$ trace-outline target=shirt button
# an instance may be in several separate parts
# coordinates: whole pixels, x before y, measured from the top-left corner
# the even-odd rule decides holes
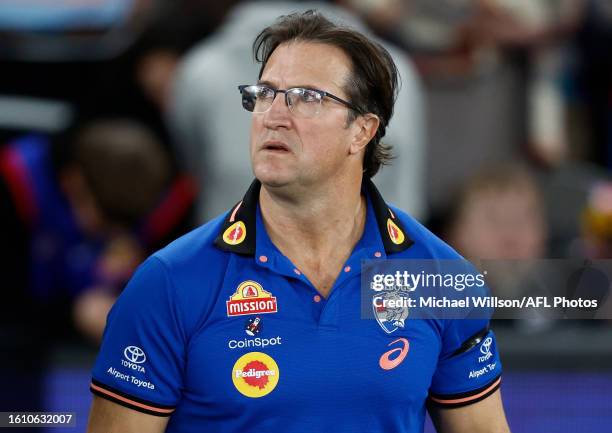
[[[315,295],[313,298],[314,302],[319,303],[321,300],[321,296],[319,295]]]
[[[300,269],[294,268],[294,270],[293,270],[296,275],[301,275],[301,272],[298,270]]]
[[[266,263],[268,260],[267,256],[263,255],[262,254],[259,258],[259,259],[262,263]]]
[[[375,257],[380,258],[382,255],[382,253],[378,251],[374,253]]]
[[[345,274],[346,273],[350,272],[351,268],[350,266],[346,266],[344,269]]]

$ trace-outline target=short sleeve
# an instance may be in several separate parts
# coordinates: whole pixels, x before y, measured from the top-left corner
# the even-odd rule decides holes
[[[97,395],[138,411],[159,416],[167,416],[171,415],[179,400],[183,381],[182,374],[185,361],[185,335],[177,305],[176,291],[171,282],[167,268],[161,260],[152,256],[140,266],[114,305],[109,314],[100,351],[92,373],[91,391]]]
[[[459,407],[475,403],[484,399],[497,390],[501,382],[501,374],[502,368],[494,334],[489,328],[486,320],[458,320],[448,320],[443,336],[442,348],[437,368],[434,374],[429,394],[429,402],[435,405],[446,407]]]

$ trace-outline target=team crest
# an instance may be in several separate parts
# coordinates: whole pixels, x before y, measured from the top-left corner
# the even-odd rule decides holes
[[[237,245],[243,242],[246,237],[246,227],[242,221],[236,222],[226,229],[223,235],[223,239],[226,244],[233,245]]]
[[[389,218],[387,220],[387,228],[389,236],[391,240],[394,244],[399,245],[403,243],[405,239],[405,236],[401,229]]]
[[[405,327],[405,321],[408,317],[409,313],[409,309],[407,303],[409,291],[399,288],[385,289],[377,293],[373,299],[372,306],[376,320],[383,330],[389,334],[393,333],[397,329]]]
[[[226,303],[228,317],[258,314],[273,313],[277,313],[277,300],[271,293],[267,291],[258,283],[252,280],[248,280],[241,283],[238,287],[235,292]]]

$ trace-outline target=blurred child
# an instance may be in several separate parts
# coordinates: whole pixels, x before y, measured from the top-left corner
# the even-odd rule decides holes
[[[456,199],[447,233],[449,242],[465,257],[477,259],[520,259],[525,260],[541,258],[545,252],[547,233],[542,199],[536,182],[525,168],[517,165],[491,166],[473,176],[465,185]]]
[[[31,326],[30,306],[50,315],[50,322],[36,330],[45,339],[66,331],[70,315],[69,307],[73,302],[75,323],[80,331],[95,339],[101,337],[106,315],[113,301],[135,268],[147,253],[187,229],[187,220],[195,192],[190,181],[180,177],[173,179],[170,161],[161,144],[149,130],[137,123],[123,119],[102,119],[78,126],[56,141],[40,136],[28,136],[16,139],[4,148],[0,155],[0,191],[4,191],[2,221],[8,235],[1,249],[3,273],[8,276],[7,291],[11,293],[12,301],[5,303],[9,324]]]

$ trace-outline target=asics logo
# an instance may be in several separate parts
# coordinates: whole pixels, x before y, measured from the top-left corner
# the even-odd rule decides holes
[[[402,347],[397,347],[386,352],[382,354],[379,361],[379,365],[382,369],[386,370],[390,370],[396,367],[402,363],[406,356],[409,350],[409,341],[405,338],[399,338],[387,345],[390,346],[401,341]],[[390,358],[397,353],[397,355],[392,359]]]

